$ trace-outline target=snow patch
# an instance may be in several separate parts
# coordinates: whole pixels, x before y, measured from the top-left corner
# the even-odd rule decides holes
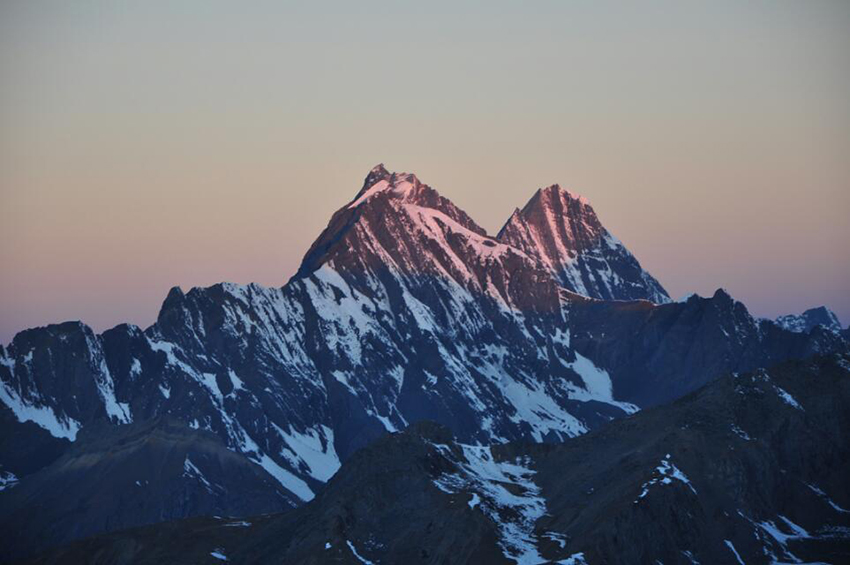
[[[313,499],[316,496],[305,482],[290,472],[284,469],[266,454],[253,455],[249,455],[249,459],[261,466],[285,488],[294,494],[303,501],[306,502]]]
[[[850,510],[847,510],[837,504],[822,490],[814,485],[808,484],[806,485],[810,489],[817,494],[835,510],[840,513],[846,513],[850,514]]]
[[[357,551],[355,547],[352,542],[347,540],[346,542],[349,548],[356,559],[365,565],[373,565],[373,563],[360,555]]]
[[[659,476],[654,478],[647,482],[642,487],[642,491],[638,498],[634,503],[636,504],[648,494],[650,486],[658,484],[663,485],[670,485],[674,479],[686,485],[696,496],[697,492],[690,481],[681,470],[676,467],[670,460],[670,454],[667,454],[660,464],[655,470]]]
[[[748,434],[736,425],[732,424],[731,428],[734,433],[746,441],[751,441],[752,439]]]
[[[228,368],[228,375],[230,379],[232,387],[232,392],[229,394],[235,394],[236,391],[242,391],[246,390],[243,382],[232,369]]]
[[[358,198],[346,207],[349,209],[355,208],[378,193],[387,189],[391,184],[386,180],[380,180],[374,184],[369,188]]]
[[[96,337],[89,335],[89,331],[84,332],[89,354],[91,367],[94,374],[95,384],[104,403],[104,407],[109,418],[123,424],[127,424],[133,422],[129,404],[118,402],[114,390],[114,382],[107,365],[100,343]]]
[[[195,479],[201,482],[209,492],[212,492],[213,488],[211,484],[204,476],[200,469],[192,463],[188,455],[187,455],[184,461],[184,469],[183,476],[189,478]]]
[[[499,545],[506,557],[522,565],[539,563],[545,561],[537,551],[537,539],[534,533],[534,525],[545,513],[545,502],[540,493],[540,488],[532,481],[533,472],[525,461],[507,462],[497,462],[494,458],[490,447],[460,445],[464,459],[458,459],[447,445],[434,445],[443,455],[455,461],[461,470],[460,474],[445,474],[434,481],[435,485],[445,492],[454,494],[463,491],[472,491],[473,499],[468,503],[472,508],[472,502],[497,525],[500,537]]]
[[[789,405],[793,407],[802,411],[803,409],[801,405],[786,391],[778,386],[774,384],[774,387],[777,393],[784,402]]]
[[[74,442],[81,427],[79,422],[65,415],[58,416],[50,406],[39,406],[23,398],[10,384],[0,381],[0,400],[14,413],[17,420],[22,423],[30,421],[49,432],[54,437],[67,439]],[[0,361],[14,374],[15,361],[4,356]]]
[[[302,462],[309,470],[309,474],[318,481],[326,482],[337,472],[341,464],[334,447],[334,437],[333,430],[326,426],[320,426],[320,431],[309,429],[302,434],[292,428],[287,431],[272,423],[278,434],[286,445],[281,453],[296,469]]]
[[[633,414],[640,409],[632,403],[614,401],[612,393],[612,382],[608,372],[598,367],[589,359],[574,351],[576,360],[566,365],[581,377],[585,384],[586,395],[576,390],[571,391],[570,398],[583,401],[594,400],[614,405],[622,409],[628,414]]]
[[[745,565],[745,563],[744,562],[731,541],[727,540],[723,540],[726,545],[734,555],[739,565]]]
[[[11,488],[15,486],[19,481],[19,480],[13,473],[5,471],[0,471],[0,491],[6,490],[7,488]]]
[[[568,539],[566,535],[556,532],[546,532],[541,536],[549,539],[554,542],[558,544],[559,548],[564,549],[566,546]]]
[[[140,376],[142,372],[142,368],[141,364],[139,360],[133,357],[130,368],[130,376],[133,381],[139,376]]]

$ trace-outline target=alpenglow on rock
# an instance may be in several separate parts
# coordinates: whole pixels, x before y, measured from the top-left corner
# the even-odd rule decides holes
[[[658,281],[645,271],[628,249],[601,224],[595,212],[586,199],[572,194],[556,184],[537,191],[522,210],[517,208],[498,235],[499,240],[521,250],[540,261],[557,279],[562,286],[578,294],[605,300],[627,300],[644,299],[657,303],[670,303],[670,297]]]

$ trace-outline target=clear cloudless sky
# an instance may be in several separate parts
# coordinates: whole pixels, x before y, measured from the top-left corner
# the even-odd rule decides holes
[[[0,341],[6,343],[22,328],[79,318],[100,331],[125,320],[147,327],[171,286],[191,287],[225,281],[282,286],[334,211],[354,196],[370,167],[382,161],[392,170],[413,172],[455,202],[492,233],[540,187],[556,182],[589,198],[603,222],[676,297],[691,292],[708,295],[721,286],[763,317],[825,304],[850,321],[850,1],[456,2],[305,2],[4,0],[0,6]]]

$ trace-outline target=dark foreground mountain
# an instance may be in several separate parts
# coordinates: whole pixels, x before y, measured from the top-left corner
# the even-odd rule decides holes
[[[306,503],[354,452],[381,437],[427,419],[445,426],[463,443],[560,442],[647,407],[679,398],[728,371],[740,371],[846,347],[843,336],[816,326],[808,332],[791,332],[772,322],[753,318],[744,306],[725,293],[670,304],[660,286],[606,230],[586,202],[555,186],[538,192],[497,238],[491,237],[464,212],[413,175],[390,173],[380,165],[371,171],[355,199],[338,210],[307,253],[297,275],[281,288],[228,284],[169,292],[155,324],[145,329],[123,324],[97,335],[83,323],[71,322],[23,331],[0,351],[0,481],[0,511],[18,508],[11,491],[38,492],[37,474],[74,448],[89,428],[142,424],[165,416],[190,428],[209,432],[262,476],[271,475],[285,494],[267,497],[278,510]],[[233,496],[192,505],[168,506],[165,500],[150,503],[165,513],[141,512],[139,522],[207,513],[212,504],[231,517],[254,511]],[[89,525],[106,530],[124,526],[125,505],[105,508]],[[185,479],[180,463],[163,465],[162,482],[178,485]],[[57,520],[55,540],[82,535],[70,521]],[[86,458],[106,459],[112,447],[92,451]],[[73,498],[56,499],[59,510],[73,503]],[[199,493],[207,491],[202,480],[194,478]],[[103,441],[120,441],[120,429]]]
[[[52,546],[97,533],[196,515],[236,514],[245,515],[276,511],[291,507],[291,493],[282,487],[273,477],[241,455],[228,450],[217,436],[209,432],[191,429],[181,422],[165,419],[154,420],[122,426],[103,424],[86,427],[71,447],[57,460],[4,492],[0,509],[0,528],[4,533],[0,559],[26,554],[34,548]]]
[[[670,405],[646,410],[583,436],[557,444],[512,444],[478,447],[456,443],[448,429],[426,422],[380,440],[352,456],[315,500],[292,512],[238,522],[209,518],[178,522],[104,535],[71,544],[34,561],[42,564],[89,563],[212,563],[225,558],[233,562],[334,563],[699,563],[848,562],[850,553],[850,353],[785,363],[772,369],[726,376]]]

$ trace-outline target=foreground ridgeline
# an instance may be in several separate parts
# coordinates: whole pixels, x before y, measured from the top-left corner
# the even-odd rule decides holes
[[[238,563],[553,563],[843,563],[850,558],[850,380],[850,354],[790,362],[765,370],[724,376],[681,400],[613,423],[604,428],[558,444],[513,444],[474,446],[457,442],[448,429],[424,422],[380,440],[350,458],[314,501],[289,513],[236,520],[216,518],[194,519],[103,535],[49,553],[35,563],[75,564],[95,554],[107,563],[209,563],[212,552]]]
[[[99,334],[77,321],[22,331],[0,353],[0,527],[17,541],[0,546],[0,559],[23,556],[93,534],[194,516],[244,516],[295,509],[314,499],[347,460],[369,464],[355,452],[376,442],[412,441],[416,433],[385,437],[419,422],[433,421],[452,435],[437,452],[464,471],[439,482],[441,495],[472,491],[479,514],[491,507],[484,491],[469,490],[476,480],[474,459],[494,456],[500,449],[457,447],[515,442],[558,444],[644,409],[673,401],[724,375],[847,348],[846,332],[807,313],[798,322],[756,319],[725,291],[672,303],[663,288],[601,224],[588,202],[556,186],[541,189],[492,238],[461,209],[410,174],[394,173],[375,166],[354,199],[338,210],[307,253],[296,275],[281,288],[224,283],[205,288],[171,289],[153,326],[145,329],[123,324]],[[512,463],[492,468],[515,496],[550,487],[530,481],[536,467]],[[534,502],[510,511],[524,517],[518,536],[533,536],[533,551],[543,551],[545,535],[529,533],[556,508],[546,499],[547,514]],[[480,556],[526,556],[473,513],[487,541]],[[683,469],[675,455],[653,462],[659,470],[647,493]],[[349,551],[378,556],[365,537],[357,537]],[[446,526],[454,507],[440,501]]]

